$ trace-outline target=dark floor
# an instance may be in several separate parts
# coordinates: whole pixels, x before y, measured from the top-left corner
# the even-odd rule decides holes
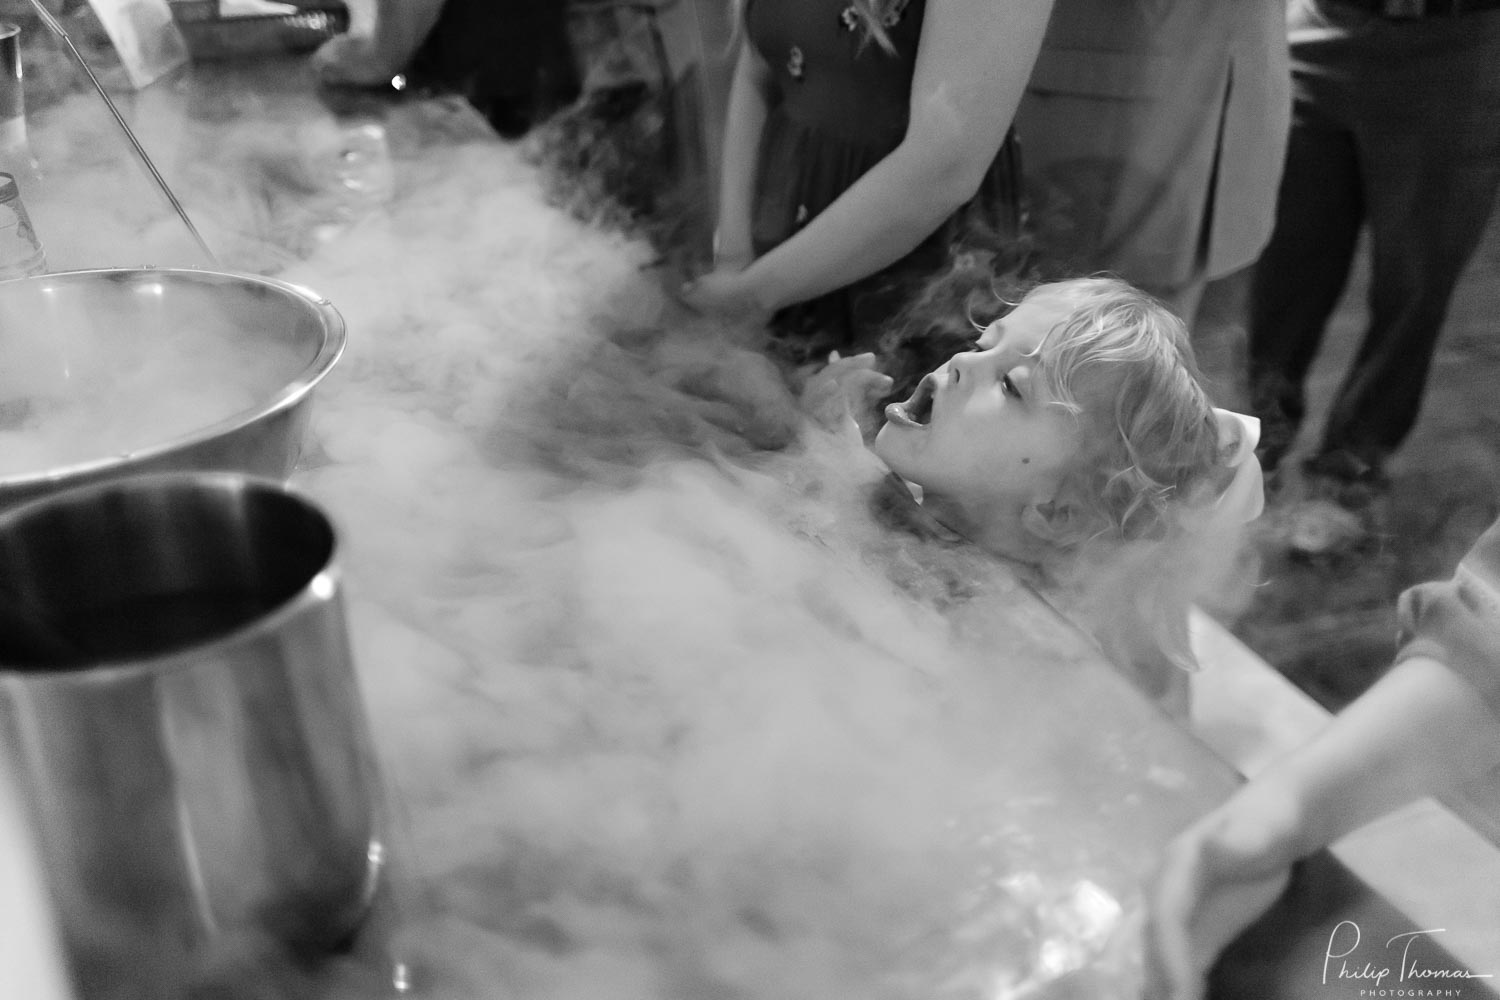
[[[1337,709],[1366,688],[1388,665],[1396,630],[1395,601],[1401,590],[1413,583],[1450,574],[1459,557],[1500,511],[1500,218],[1496,216],[1456,292],[1429,383],[1428,393],[1418,426],[1389,469],[1393,484],[1376,517],[1381,530],[1353,551],[1312,558],[1291,552],[1291,535],[1308,527],[1298,513],[1307,510],[1293,455],[1284,481],[1257,527],[1258,585],[1229,596],[1216,612],[1244,642],[1325,706]],[[1242,277],[1228,279],[1212,289],[1199,320],[1200,355],[1225,405],[1243,406],[1241,326],[1236,322],[1245,284]],[[1315,443],[1328,401],[1363,331],[1368,276],[1362,257],[1315,368],[1310,389],[1310,421],[1298,443],[1299,453]]]

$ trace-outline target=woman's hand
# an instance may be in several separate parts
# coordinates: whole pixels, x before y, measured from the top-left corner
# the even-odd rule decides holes
[[[1270,908],[1286,887],[1297,852],[1300,821],[1292,798],[1278,793],[1275,788],[1251,785],[1177,836],[1168,846],[1160,869],[1148,892],[1145,996],[1151,1000],[1201,1000],[1205,996],[1207,975],[1222,950]]]
[[[749,270],[743,267],[719,265],[714,269],[682,284],[679,293],[680,300],[696,312],[733,321],[768,321],[773,310],[761,301],[760,291],[751,279]]]

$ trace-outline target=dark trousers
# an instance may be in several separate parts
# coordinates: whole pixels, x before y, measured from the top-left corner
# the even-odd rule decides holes
[[[461,92],[502,136],[520,136],[536,121],[577,98],[581,86],[567,31],[567,4],[562,0],[445,0],[437,22],[414,57],[409,71],[414,85],[430,85]]]
[[[1263,462],[1273,467],[1290,445],[1305,414],[1305,380],[1347,281],[1361,228],[1368,224],[1372,251],[1368,329],[1335,396],[1315,463],[1332,458],[1331,468],[1377,468],[1399,446],[1416,421],[1431,360],[1455,285],[1481,237],[1500,184],[1500,10],[1412,21],[1389,21],[1334,0],[1293,0],[1289,16],[1294,92],[1293,121],[1274,234],[1256,269],[1251,294],[1249,353],[1252,407],[1263,423]]]

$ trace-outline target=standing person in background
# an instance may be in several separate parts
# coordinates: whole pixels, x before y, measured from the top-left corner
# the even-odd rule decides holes
[[[1500,821],[1500,572],[1500,525],[1497,521],[1473,546],[1450,581],[1413,587],[1402,596],[1399,608],[1403,638],[1392,669],[1341,713],[1319,737],[1258,774],[1227,801],[1173,839],[1148,899],[1147,996],[1161,1000],[1202,1000],[1208,972],[1221,950],[1270,907],[1287,885],[1292,864],[1360,826],[1417,799],[1432,795],[1451,804],[1475,804]]]
[[[740,14],[739,52],[727,109],[714,268],[683,287],[683,299],[701,312],[775,318],[791,360],[820,359],[830,350],[868,349],[907,291],[947,262],[950,244],[975,228],[1014,238],[1019,219],[1016,169],[1006,144],[1011,121],[1047,22],[1052,0],[744,0]]]
[[[1016,120],[1038,248],[1050,266],[1070,274],[1109,270],[1164,300],[1191,326],[1205,283],[1252,264],[1270,234],[1288,124],[1289,85],[1283,0],[1058,0]]]
[[[1429,366],[1455,284],[1478,243],[1500,186],[1500,3],[1495,0],[1293,0],[1288,14],[1295,96],[1293,125],[1274,236],[1256,272],[1252,294],[1250,345],[1252,407],[1264,425],[1262,460],[1273,469],[1291,447],[1305,413],[1304,383],[1332,313],[1344,291],[1361,228],[1368,222],[1372,255],[1369,328],[1332,404],[1322,440],[1306,467],[1333,500],[1358,508],[1383,484],[1383,466],[1416,421]]]
[[[405,74],[412,86],[430,86],[462,94],[502,137],[513,138],[525,133],[536,121],[577,98],[581,84],[566,29],[567,5],[559,0],[366,0],[350,4],[351,20],[349,31],[326,42],[313,56],[313,64],[325,83],[360,86],[389,86],[396,75]]]

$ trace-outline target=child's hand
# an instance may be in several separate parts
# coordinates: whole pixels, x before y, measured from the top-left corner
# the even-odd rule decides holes
[[[869,352],[844,359],[832,351],[828,364],[809,378],[801,395],[802,408],[820,425],[831,431],[850,431],[862,440],[873,436],[882,421],[874,405],[894,385],[891,377],[875,370],[875,356]]]
[[[1204,1000],[1208,972],[1222,950],[1267,910],[1284,890],[1297,855],[1296,836],[1304,823],[1291,799],[1268,783],[1261,787],[1252,782],[1227,802],[1182,832],[1167,847],[1158,873],[1148,892],[1145,996],[1162,1000]]]

